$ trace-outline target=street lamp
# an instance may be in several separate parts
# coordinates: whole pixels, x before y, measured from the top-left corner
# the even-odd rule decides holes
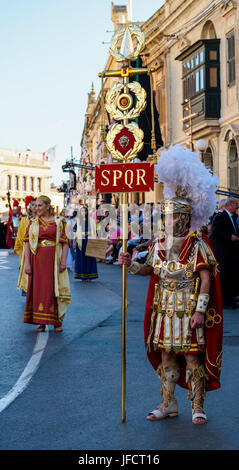
[[[9,209],[11,209],[11,195],[9,189],[7,193],[6,193],[8,201]]]
[[[208,146],[208,145],[207,141],[203,139],[199,139],[196,144],[196,147],[197,149],[200,153],[201,157],[201,161],[204,162],[204,154]]]

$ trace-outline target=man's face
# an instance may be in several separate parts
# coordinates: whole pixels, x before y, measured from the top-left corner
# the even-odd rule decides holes
[[[230,212],[232,213],[236,213],[237,208],[238,210],[239,205],[237,200],[236,199],[232,201],[231,200],[230,208]]]
[[[172,235],[176,236],[181,234],[185,232],[186,228],[186,226],[189,220],[189,216],[185,214],[181,214],[176,213],[172,214],[166,214],[165,217],[164,221],[165,225],[165,232]]]

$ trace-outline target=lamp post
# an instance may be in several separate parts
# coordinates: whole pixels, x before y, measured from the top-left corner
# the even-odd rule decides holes
[[[204,164],[204,154],[208,146],[208,145],[207,141],[203,139],[199,139],[196,144],[196,147],[199,152],[200,152],[201,160]]]
[[[7,193],[6,193],[8,201],[9,209],[10,211],[11,207],[11,195],[9,189]]]

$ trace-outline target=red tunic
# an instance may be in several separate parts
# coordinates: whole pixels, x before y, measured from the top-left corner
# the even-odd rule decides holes
[[[32,275],[29,275],[26,302],[24,314],[24,322],[32,324],[51,324],[57,327],[61,325],[58,319],[58,310],[57,299],[55,295],[54,282],[55,246],[39,246],[35,255],[31,253]],[[56,242],[56,225],[55,221],[50,221],[47,223],[40,218],[39,219],[39,233],[38,244],[44,240],[52,242]],[[60,238],[60,243],[68,243],[68,240],[65,234],[65,223]],[[29,224],[24,240],[25,242],[29,241],[29,229],[31,224]]]

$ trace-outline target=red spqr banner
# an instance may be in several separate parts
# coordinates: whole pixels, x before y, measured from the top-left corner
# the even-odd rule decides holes
[[[154,165],[146,162],[144,163],[134,163],[104,164],[96,167],[95,176],[95,190],[101,193],[130,192],[146,192],[154,189]]]

